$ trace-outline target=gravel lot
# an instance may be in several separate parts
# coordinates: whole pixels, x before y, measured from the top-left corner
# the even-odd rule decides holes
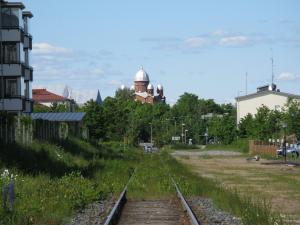
[[[202,225],[242,225],[242,223],[239,218],[237,218],[228,213],[215,208],[211,199],[200,197],[195,197],[189,201],[189,203],[195,214]]]
[[[110,209],[113,207],[114,203],[113,199],[108,199],[110,200],[103,200],[96,202],[93,203],[89,205],[84,209],[78,212],[74,217],[69,224],[70,225],[100,225],[104,224],[106,218],[109,213]]]
[[[213,150],[206,151],[202,151],[198,150],[200,151],[176,151],[171,154],[174,156],[206,156],[204,155],[213,156],[241,156],[242,154],[238,152],[231,151]]]

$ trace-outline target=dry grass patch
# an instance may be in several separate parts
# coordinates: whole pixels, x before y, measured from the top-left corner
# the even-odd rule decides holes
[[[198,175],[216,180],[225,186],[231,188],[236,188],[243,195],[251,194],[259,198],[265,198],[270,201],[274,210],[279,211],[296,221],[300,221],[300,168],[278,164],[265,165],[266,160],[261,160],[260,162],[250,161],[248,163],[245,156],[225,157],[227,156],[215,156],[208,158],[201,158],[198,154],[193,156],[192,154],[188,153],[189,158],[184,158],[181,152],[180,157],[175,155],[178,160],[183,163],[190,166]]]

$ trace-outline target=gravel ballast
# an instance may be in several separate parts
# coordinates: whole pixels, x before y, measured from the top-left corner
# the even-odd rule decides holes
[[[89,205],[84,209],[78,212],[74,217],[69,224],[70,225],[100,225],[104,224],[105,220],[113,206],[115,202],[114,203],[113,199],[108,199],[110,200],[101,200],[93,203]]]
[[[215,208],[212,200],[208,198],[200,197],[195,197],[191,199],[190,198],[189,203],[190,205],[199,221],[200,221],[201,225],[242,225],[242,223],[239,218],[235,217],[229,213],[216,208]]]

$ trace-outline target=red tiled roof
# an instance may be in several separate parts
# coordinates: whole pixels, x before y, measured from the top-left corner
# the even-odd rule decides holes
[[[56,94],[50,92],[45,89],[32,89],[33,99],[36,102],[49,102],[64,101],[68,100],[68,99],[62,96],[60,96]]]

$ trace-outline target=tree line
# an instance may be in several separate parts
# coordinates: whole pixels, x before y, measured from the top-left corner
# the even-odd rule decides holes
[[[157,145],[161,145],[173,143],[172,137],[181,137],[177,143],[182,143],[191,139],[193,144],[218,143],[229,144],[240,138],[262,140],[275,139],[282,138],[284,134],[294,134],[300,139],[300,103],[291,99],[288,102],[285,108],[278,110],[272,110],[264,106],[260,107],[256,115],[249,114],[241,120],[238,126],[236,120],[236,107],[231,104],[218,104],[212,99],[203,99],[194,94],[188,93],[184,93],[172,107],[170,105],[161,103],[152,105],[148,104],[144,104],[134,101],[132,91],[126,88],[117,90],[114,97],[107,97],[100,106],[93,100],[88,101],[81,107],[77,107],[77,111],[86,111],[85,124],[89,129],[90,137],[95,140],[108,141],[124,141],[129,144],[135,144],[143,141],[150,142],[151,138],[151,134],[154,141]],[[52,112],[67,111],[66,107],[58,105],[54,105],[48,110]]]

